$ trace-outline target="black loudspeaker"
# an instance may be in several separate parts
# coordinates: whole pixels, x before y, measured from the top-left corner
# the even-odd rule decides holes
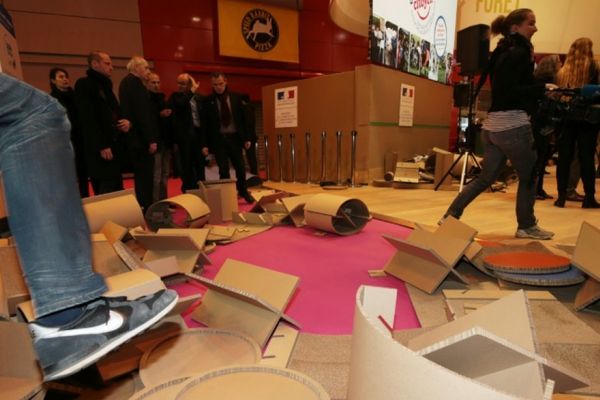
[[[456,55],[457,62],[461,64],[460,74],[465,76],[474,75],[481,73],[488,61],[490,41],[489,38],[489,26],[484,24],[478,24],[466,28],[457,32]]]
[[[467,84],[456,84],[453,88],[453,101],[455,107],[467,107],[469,104],[469,97],[470,93],[469,92],[470,86]]]

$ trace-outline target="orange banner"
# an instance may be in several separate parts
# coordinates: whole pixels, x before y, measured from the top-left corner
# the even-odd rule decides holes
[[[229,0],[218,0],[218,7],[219,43],[220,55],[276,61],[299,63],[298,31],[298,11],[291,9],[271,6],[266,4]]]

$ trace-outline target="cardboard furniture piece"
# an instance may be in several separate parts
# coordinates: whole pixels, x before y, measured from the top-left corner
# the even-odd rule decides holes
[[[472,316],[469,324],[445,324],[432,331],[428,331],[410,340],[408,346],[393,340],[391,332],[380,323],[378,311],[372,307],[366,307],[371,296],[380,296],[380,288],[368,288],[363,286],[357,291],[348,392],[347,400],[380,400],[396,398],[400,392],[403,398],[414,399],[547,399],[551,398],[554,382],[545,378],[549,375],[548,371],[556,371],[557,383],[570,387],[584,384],[571,374],[552,366],[547,369],[543,364],[547,361],[531,352],[534,341],[528,316],[527,304],[523,293],[516,293],[477,311],[479,316]],[[466,347],[467,353],[460,353],[453,344],[463,345],[483,331],[492,332],[479,343],[470,342],[475,348]],[[394,310],[395,304],[390,301],[386,306],[382,301],[381,311]],[[492,353],[476,353],[474,349],[481,349],[487,344]],[[509,319],[516,312],[515,320]],[[496,332],[499,327],[502,333]]]
[[[598,253],[597,248],[600,241],[600,230],[587,222],[583,222],[579,234],[571,263],[589,276],[577,294],[574,303],[575,309],[579,311],[583,310],[600,300],[600,262],[598,262]]]
[[[409,162],[397,162],[395,169],[393,181],[396,182],[419,183],[419,165],[415,163]]]
[[[148,207],[145,217],[149,228],[153,231],[163,228],[198,228],[203,226],[209,219],[211,210],[208,206],[199,196],[187,193],[185,193],[155,203]]]
[[[236,179],[224,179],[222,180],[199,182],[200,189],[189,190],[185,193],[193,194],[201,198],[208,206],[210,210],[210,216],[207,223],[214,224],[218,224],[232,220],[232,213],[238,212],[238,207],[236,183]]]
[[[202,303],[192,314],[193,319],[211,328],[223,329],[242,332],[253,338],[263,349],[281,318],[297,327],[297,322],[286,316],[284,312],[299,282],[299,277],[270,270],[239,261],[227,259],[213,280],[190,274],[186,275],[191,279],[197,280],[209,289],[204,296]]]
[[[98,233],[108,221],[111,221],[125,227],[131,228],[138,226],[142,226],[145,224],[141,209],[132,189],[94,196],[82,199],[83,208],[86,215],[91,233]]]
[[[341,235],[348,235],[356,233],[362,230],[370,218],[368,207],[361,200],[327,194],[317,194],[308,199],[304,207],[304,214],[306,225],[322,230],[335,233]]]
[[[148,263],[173,256],[177,259],[178,271],[171,271],[174,273],[188,273],[192,272],[196,266],[201,267],[212,262],[203,251],[204,244],[209,231],[208,229],[161,229],[156,233],[133,232],[134,237],[146,250],[142,261]],[[161,276],[170,275],[165,271]]]
[[[461,282],[468,285],[467,280],[454,268],[474,238],[476,231],[457,220],[451,217],[445,219],[441,226],[434,233],[421,229],[414,229],[406,239],[395,238],[388,235],[382,235],[397,251],[384,267],[385,272],[398,278],[430,294],[434,292],[446,277],[451,274]]]

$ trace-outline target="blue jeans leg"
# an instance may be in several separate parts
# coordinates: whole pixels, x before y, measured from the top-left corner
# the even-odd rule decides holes
[[[95,299],[107,290],[104,279],[92,271],[90,233],[78,193],[73,152],[69,137],[70,126],[63,108],[48,95],[4,74],[0,74],[0,166],[2,172],[11,232],[15,238],[26,282],[29,288],[37,316],[42,316]]]
[[[524,229],[535,225],[536,221],[533,210],[535,199],[536,178],[535,173],[536,154],[533,145],[533,137],[530,125],[500,132],[483,131],[485,146],[484,159],[481,172],[478,177],[468,184],[456,198],[450,206],[446,214],[459,218],[467,206],[481,193],[494,183],[505,166],[506,160],[510,160],[517,173],[519,180],[516,205],[517,220],[519,229]]]

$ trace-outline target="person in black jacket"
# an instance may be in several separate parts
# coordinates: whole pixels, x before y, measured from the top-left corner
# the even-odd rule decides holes
[[[122,141],[120,135],[129,131],[131,122],[121,116],[120,106],[113,92],[111,77],[113,68],[110,56],[106,52],[95,50],[88,55],[88,62],[89,68],[86,72],[86,76],[77,80],[75,87],[75,97],[84,139],[85,157],[92,186],[95,194],[99,194],[122,190],[123,186],[121,169],[123,153],[121,146]]]
[[[208,133],[209,148],[215,156],[219,170],[220,179],[230,179],[229,164],[230,160],[236,174],[236,184],[238,195],[248,203],[253,203],[254,199],[247,190],[245,176],[246,176],[242,150],[250,148],[251,142],[247,130],[247,126],[241,94],[228,91],[226,76],[221,72],[213,72],[211,76],[211,85],[214,92],[207,98],[204,112],[206,129]]]
[[[491,106],[482,127],[485,145],[485,151],[482,171],[478,177],[469,183],[451,204],[445,215],[460,218],[465,208],[481,193],[493,184],[509,160],[517,173],[519,181],[516,203],[516,212],[518,225],[515,237],[549,240],[554,234],[539,227],[534,212],[536,189],[536,153],[533,147],[534,141],[529,117],[545,91],[545,83],[535,83],[533,75],[534,61],[533,47],[530,40],[537,30],[535,15],[530,9],[517,9],[505,16],[499,16],[492,22],[491,33],[504,35],[490,57],[488,66],[492,89],[492,97]],[[550,88],[556,86],[548,84]]]
[[[153,202],[168,198],[168,180],[170,173],[170,167],[173,143],[171,128],[170,117],[173,111],[166,106],[165,95],[160,88],[160,76],[155,73],[151,73],[148,78],[147,85],[149,92],[153,115],[157,120],[159,131],[158,148],[155,154],[154,169]]]
[[[177,147],[177,152],[181,166],[182,191],[184,192],[189,189],[198,189],[198,181],[205,181],[205,158],[208,154],[208,149],[203,129],[195,128],[191,100],[197,101],[199,95],[195,93],[199,85],[187,72],[179,75],[176,79],[178,90],[171,95],[169,99],[168,105],[173,111],[172,118],[172,123],[175,143]]]
[[[76,108],[74,90],[70,87],[69,74],[65,69],[56,67],[50,70],[49,77],[51,90],[50,95],[58,100],[67,112],[71,127],[70,137],[74,152],[76,171],[80,195],[82,198],[89,197],[89,181],[86,163],[84,154],[83,139],[78,113]]]
[[[121,82],[119,88],[119,94],[123,116],[131,121],[131,128],[128,137],[128,151],[134,174],[136,199],[144,211],[152,204],[153,198],[154,168],[154,154],[156,153],[159,134],[157,121],[154,117],[149,94],[145,84],[150,72],[147,61],[143,57],[133,56],[127,65],[128,74]]]

